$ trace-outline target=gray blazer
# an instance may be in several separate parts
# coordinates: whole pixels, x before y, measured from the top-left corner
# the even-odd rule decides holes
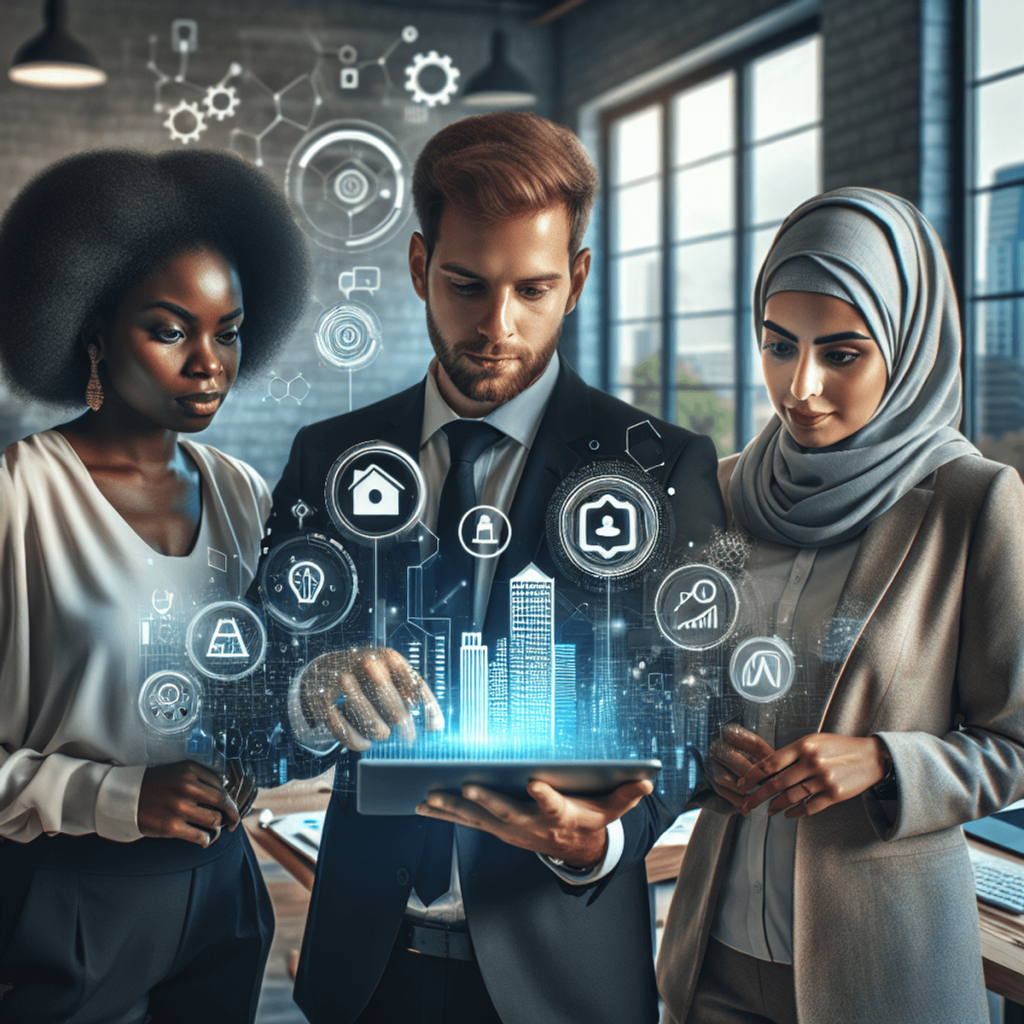
[[[980,941],[972,874],[960,823],[992,813],[1024,795],[1024,486],[1015,470],[973,455],[946,464],[869,525],[835,613],[850,622],[850,643],[820,725],[821,731],[883,738],[893,756],[899,787],[897,818],[891,825],[872,791],[799,821],[795,848],[793,941],[797,1011],[801,1024],[987,1024]],[[728,804],[706,788],[697,799],[705,807],[689,844],[666,924],[657,970],[667,1023],[687,1019],[737,821]],[[725,492],[736,457],[724,460],[719,476]]]

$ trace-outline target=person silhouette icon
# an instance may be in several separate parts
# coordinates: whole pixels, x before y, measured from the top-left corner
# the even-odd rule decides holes
[[[613,516],[605,514],[602,518],[602,525],[595,530],[596,536],[607,537],[615,537],[621,535],[621,529],[614,526]]]

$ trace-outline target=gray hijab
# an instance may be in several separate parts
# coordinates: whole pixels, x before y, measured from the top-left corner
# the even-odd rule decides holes
[[[806,448],[796,443],[776,415],[742,452],[730,482],[730,497],[736,521],[754,536],[803,548],[837,543],[856,536],[936,468],[964,455],[980,453],[957,429],[961,409],[960,329],[955,295],[945,255],[933,228],[910,202],[880,190],[849,187],[819,195],[798,207],[781,226],[758,276],[753,297],[755,335],[760,343],[765,302],[776,291],[799,290],[835,295],[854,305],[865,319],[884,356],[889,375],[885,393],[871,421],[849,437],[827,448]]]

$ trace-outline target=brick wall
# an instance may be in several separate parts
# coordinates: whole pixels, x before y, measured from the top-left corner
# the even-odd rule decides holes
[[[272,90],[280,90],[297,77],[312,74],[323,97],[314,125],[341,118],[357,118],[376,124],[396,138],[411,163],[433,132],[472,111],[456,102],[431,109],[411,103],[403,72],[415,53],[437,50],[461,70],[460,85],[488,61],[493,17],[433,11],[414,3],[405,8],[321,0],[175,0],[78,0],[70,5],[70,32],[91,48],[110,77],[105,87],[76,93],[23,88],[0,77],[0,210],[33,174],[61,156],[100,146],[134,146],[153,151],[177,147],[162,124],[167,115],[153,112],[155,75],[147,69],[150,34],[158,37],[157,64],[165,74],[175,75],[179,63],[169,44],[172,18],[197,20],[199,49],[191,58],[186,78],[204,89],[220,80],[235,60]],[[248,459],[273,483],[282,468],[292,436],[300,425],[349,409],[349,375],[322,364],[315,351],[312,328],[320,307],[316,302],[273,368],[283,380],[302,374],[312,388],[303,403],[270,395],[270,375],[232,397],[202,439]],[[374,364],[353,375],[353,405],[362,406],[417,381],[431,353],[424,326],[423,308],[409,284],[406,255],[413,218],[400,233],[380,248],[354,256],[313,246],[316,268],[315,288],[320,304],[339,302],[338,273],[361,264],[380,267],[382,288],[374,295],[354,295],[373,307],[383,323],[384,353]],[[506,24],[510,57],[539,89],[539,113],[551,115],[554,90],[553,29],[530,29],[518,21]],[[210,122],[197,145],[229,149],[232,126],[258,135],[273,119],[276,112],[271,96],[247,76],[230,80],[243,100],[234,118]],[[25,434],[68,418],[67,412],[16,403],[0,389],[0,448]],[[0,29],[5,64],[19,45],[41,29],[41,0],[11,0],[0,6]],[[283,122],[262,139],[267,170],[281,184],[289,156],[304,132]],[[380,66],[361,67],[359,89],[341,90],[337,52],[344,43],[357,47],[359,61],[377,59],[398,42],[386,66],[394,85],[388,92]],[[301,121],[308,119],[313,92],[307,79],[284,95],[282,113]],[[204,94],[170,82],[163,91],[166,102],[201,99]],[[399,40],[403,26],[416,25],[420,36],[412,45]],[[235,146],[250,158],[255,150],[251,139],[239,137]],[[325,52],[319,58],[311,39]]]

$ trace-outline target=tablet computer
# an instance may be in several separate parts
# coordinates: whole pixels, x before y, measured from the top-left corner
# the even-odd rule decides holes
[[[475,783],[520,799],[527,799],[526,784],[535,779],[546,782],[559,791],[571,795],[602,795],[625,783],[645,779],[654,780],[661,767],[661,761],[628,759],[616,760],[444,760],[365,758],[359,761],[357,771],[357,811],[364,815],[411,815],[430,792],[439,790],[459,794],[464,783]]]

